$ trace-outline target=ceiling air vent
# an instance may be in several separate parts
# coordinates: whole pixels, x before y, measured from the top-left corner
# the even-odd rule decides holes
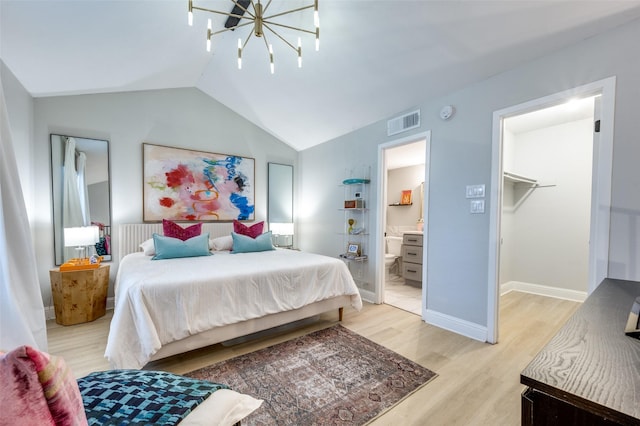
[[[420,127],[420,110],[417,110],[410,113],[392,119],[387,122],[387,130],[388,136],[394,135],[414,128]]]

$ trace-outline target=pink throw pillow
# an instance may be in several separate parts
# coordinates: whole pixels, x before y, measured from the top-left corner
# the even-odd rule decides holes
[[[78,384],[62,358],[50,355],[28,346],[22,346],[0,357],[0,383],[2,383],[2,398],[0,398],[0,410],[3,420],[10,420],[16,424],[26,421],[30,424],[65,426],[86,425],[87,421]]]
[[[234,232],[243,235],[248,236],[254,239],[263,233],[264,221],[262,221],[250,226],[247,226],[236,220],[233,221]]]
[[[170,220],[163,219],[163,230],[164,236],[173,238],[177,238],[183,241],[185,241],[193,237],[201,235],[202,222],[183,228],[181,226]]]

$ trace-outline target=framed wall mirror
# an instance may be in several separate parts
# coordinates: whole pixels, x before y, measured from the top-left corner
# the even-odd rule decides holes
[[[75,247],[67,247],[64,238],[66,228],[89,226],[98,226],[97,242],[86,247],[86,256],[96,254],[102,256],[104,261],[112,261],[111,215],[109,161],[109,142],[105,140],[92,139],[66,135],[51,134],[51,169],[54,248],[55,265],[59,265],[79,255]]]
[[[293,219],[293,166],[289,165],[274,163],[268,163],[268,216],[269,228],[272,232],[274,240],[274,245],[282,247],[292,247],[294,230]]]

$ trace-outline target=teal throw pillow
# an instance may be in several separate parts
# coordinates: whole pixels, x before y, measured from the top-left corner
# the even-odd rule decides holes
[[[233,247],[231,253],[242,253],[266,251],[273,250],[275,249],[272,244],[272,235],[271,230],[254,238],[233,232],[231,233],[233,241]]]
[[[188,239],[183,241],[177,238],[167,237],[154,233],[153,237],[155,249],[155,255],[151,258],[154,260],[189,257],[206,256],[211,255],[209,248],[209,233],[205,233]]]

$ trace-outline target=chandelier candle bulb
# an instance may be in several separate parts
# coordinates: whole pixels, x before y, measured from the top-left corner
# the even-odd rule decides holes
[[[316,28],[316,51],[319,51],[319,44],[320,46],[319,37],[319,28]]]
[[[189,0],[188,7],[188,24],[189,26],[193,26],[193,7],[192,0]]]
[[[238,69],[241,69],[242,67],[242,43],[241,39],[238,39]]]
[[[298,41],[298,67],[301,68],[302,66],[302,56],[301,43],[301,39],[299,36]]]

